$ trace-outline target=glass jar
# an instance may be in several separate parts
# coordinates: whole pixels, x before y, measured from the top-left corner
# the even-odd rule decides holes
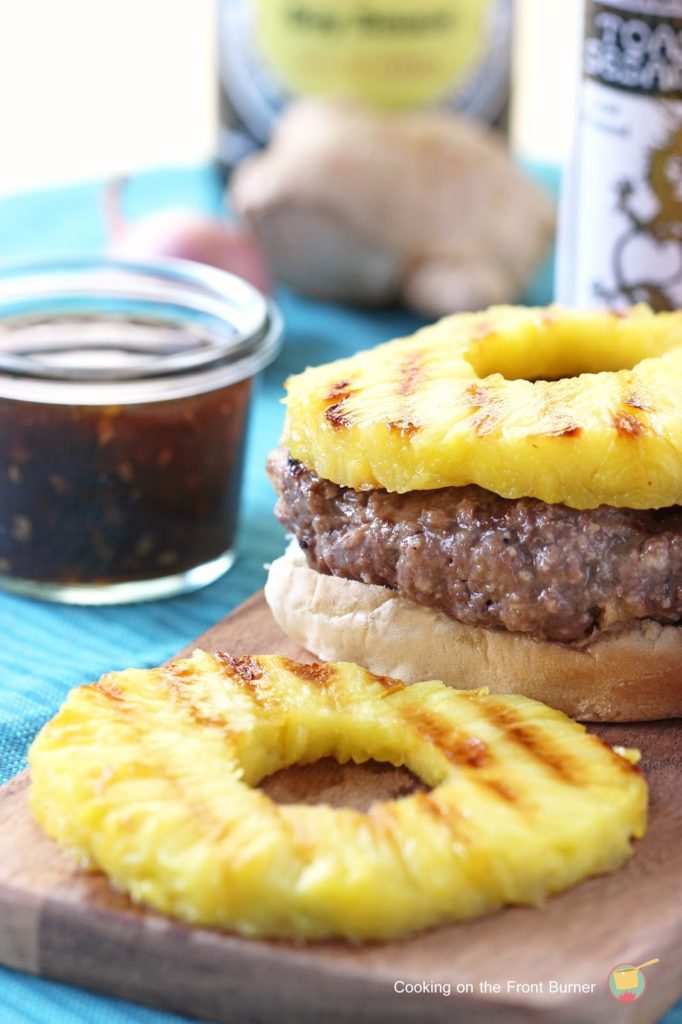
[[[277,355],[281,339],[281,321],[276,308],[243,280],[216,269],[173,259],[150,264],[74,259],[53,263],[23,265],[0,270],[0,586],[24,594],[69,603],[108,604],[169,596],[201,587],[224,573],[232,564],[247,422],[254,376]]]

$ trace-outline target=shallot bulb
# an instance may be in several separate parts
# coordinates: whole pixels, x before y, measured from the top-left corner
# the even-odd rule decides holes
[[[178,258],[210,265],[228,271],[241,277],[263,292],[271,292],[272,282],[262,252],[251,235],[236,227],[191,210],[173,207],[162,209],[135,221],[127,221],[121,212],[120,194],[123,181],[117,180],[108,185],[105,197],[105,214],[109,229],[108,254],[118,259],[151,260],[158,258]]]

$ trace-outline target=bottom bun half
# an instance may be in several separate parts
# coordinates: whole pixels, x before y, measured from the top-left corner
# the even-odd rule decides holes
[[[682,716],[682,627],[663,626],[649,619],[601,636],[582,648],[534,639],[519,634],[463,624],[438,611],[418,605],[387,588],[320,574],[309,567],[295,541],[271,566],[264,594],[277,624],[291,638],[323,661],[353,661],[376,673],[393,676],[409,683],[432,678],[465,690],[486,686],[494,693],[519,693],[540,701],[584,721],[628,722]]]

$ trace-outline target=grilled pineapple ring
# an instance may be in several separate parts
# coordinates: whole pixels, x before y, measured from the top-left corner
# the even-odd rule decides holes
[[[347,663],[311,666],[266,656],[236,658],[200,652],[160,669],[117,672],[72,692],[58,714],[39,734],[30,752],[32,812],[49,835],[138,901],[190,922],[233,930],[248,936],[388,938],[439,922],[478,915],[507,903],[535,903],[589,875],[617,867],[630,853],[630,838],[645,831],[647,793],[644,781],[628,761],[560,713],[527,698],[451,690],[437,681],[406,685]],[[367,813],[322,805],[278,805],[255,786],[265,775],[294,762],[311,762],[325,755],[361,762],[371,758],[409,766],[433,791],[373,805]]]
[[[355,489],[382,488],[396,492],[475,484],[508,498],[528,496],[581,509],[605,504],[636,508],[657,508],[682,503],[682,312],[656,314],[640,305],[623,314],[498,307],[484,313],[453,315],[413,335],[336,362],[310,369],[287,380],[288,412],[283,440],[292,456],[324,478]]]

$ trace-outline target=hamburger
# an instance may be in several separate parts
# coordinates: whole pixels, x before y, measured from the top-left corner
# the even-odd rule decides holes
[[[356,661],[374,672],[412,681],[435,677],[457,687],[521,693],[588,721],[631,721],[682,715],[682,313],[655,314],[645,306],[621,313],[502,307],[479,314],[458,314],[401,340],[289,378],[283,447],[272,453],[267,467],[278,497],[275,514],[293,537],[289,550],[270,569],[265,596],[282,630],[320,658]]]

